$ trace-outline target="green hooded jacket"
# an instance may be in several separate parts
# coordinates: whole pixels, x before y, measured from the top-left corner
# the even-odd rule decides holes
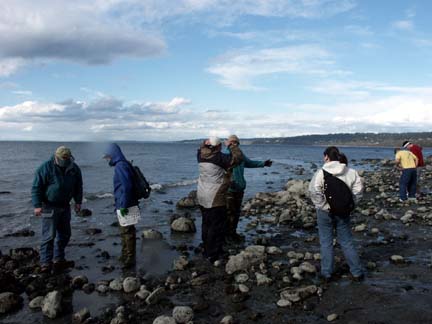
[[[242,192],[245,190],[247,182],[246,181],[244,177],[244,169],[247,168],[260,168],[264,167],[264,161],[258,161],[250,160],[243,152],[243,161],[237,166],[232,170],[231,184],[229,190],[231,192]]]
[[[32,194],[32,203],[35,208],[40,208],[44,204],[54,207],[68,207],[72,198],[73,198],[76,204],[81,204],[83,196],[83,185],[81,171],[79,167],[74,163],[70,163],[72,164],[63,171],[55,162],[54,155],[51,159],[45,162],[37,169],[33,183],[31,192]]]

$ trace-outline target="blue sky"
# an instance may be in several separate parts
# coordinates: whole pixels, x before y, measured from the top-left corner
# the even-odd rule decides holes
[[[432,38],[432,1],[288,0],[135,0],[103,0],[87,1],[45,0],[35,1],[15,0],[0,2],[0,135],[0,140],[166,140],[186,139],[217,135],[223,137],[235,132],[241,137],[267,137],[339,132],[430,131],[432,124]]]

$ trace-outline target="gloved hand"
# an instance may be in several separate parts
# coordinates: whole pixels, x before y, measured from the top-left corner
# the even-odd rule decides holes
[[[264,164],[265,167],[271,167],[273,162],[273,161],[269,159],[265,161]]]
[[[128,213],[128,209],[126,208],[122,208],[118,209],[120,210],[121,217],[122,215],[123,217],[127,215]]]

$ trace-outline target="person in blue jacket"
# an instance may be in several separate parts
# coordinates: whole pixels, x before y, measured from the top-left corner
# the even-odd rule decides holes
[[[242,236],[237,233],[237,228],[241,211],[242,202],[246,185],[246,181],[244,177],[244,168],[256,168],[271,167],[272,163],[271,159],[264,161],[258,161],[250,160],[243,152],[243,162],[241,163],[233,169],[230,186],[227,195],[227,215],[228,213],[227,222],[227,230],[226,235],[228,240],[238,241],[242,239]],[[240,145],[240,140],[235,134],[228,137],[225,143],[228,148],[231,144]]]
[[[59,146],[52,158],[42,164],[36,171],[31,191],[32,195],[32,201],[35,216],[42,217],[42,241],[40,249],[40,254],[41,272],[46,273],[50,273],[53,267],[56,272],[74,266],[74,262],[65,260],[65,249],[71,237],[71,214],[70,201],[73,199],[75,203],[75,211],[79,212],[81,208],[83,193],[83,185],[81,172],[79,166],[75,163],[70,149],[64,146]]]
[[[104,157],[108,162],[110,166],[114,167],[113,185],[114,189],[115,207],[118,212],[121,216],[126,216],[129,212],[128,208],[136,206],[139,204],[135,190],[134,183],[134,172],[131,164],[127,161],[120,148],[116,143],[111,143],[105,153]],[[120,258],[126,268],[132,267],[135,263],[136,251],[136,230],[134,225],[128,226],[120,226],[120,232],[122,244],[122,254]]]

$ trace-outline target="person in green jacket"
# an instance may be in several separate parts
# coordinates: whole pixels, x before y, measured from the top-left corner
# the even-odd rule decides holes
[[[272,161],[269,159],[265,161],[255,161],[248,158],[243,154],[243,162],[233,169],[229,191],[228,191],[226,200],[227,210],[227,230],[226,235],[228,240],[237,241],[241,241],[242,236],[237,233],[237,227],[239,220],[244,192],[246,185],[246,181],[244,177],[244,168],[256,168],[271,167]],[[231,144],[240,145],[240,140],[235,134],[228,137],[225,143],[228,148]]]
[[[43,163],[36,171],[32,187],[32,200],[35,216],[42,218],[42,241],[40,249],[40,254],[41,272],[47,273],[51,272],[53,265],[55,271],[74,266],[74,262],[65,260],[65,249],[70,239],[71,233],[70,221],[71,217],[70,201],[73,199],[75,203],[75,211],[79,212],[81,208],[83,193],[83,188],[82,177],[80,169],[75,163],[70,149],[61,145],[51,159]],[[52,261],[54,258],[54,265]]]

